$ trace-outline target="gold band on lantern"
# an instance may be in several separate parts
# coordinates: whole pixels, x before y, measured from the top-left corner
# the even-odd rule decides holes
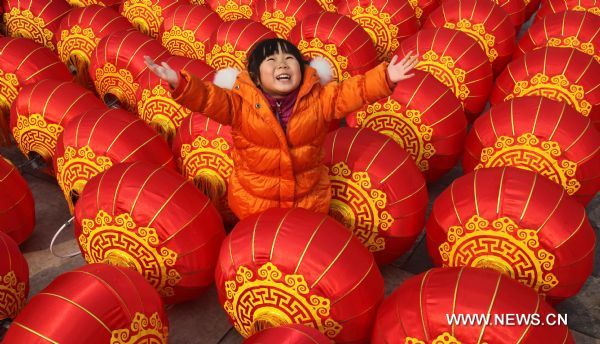
[[[15,318],[19,312],[25,305],[26,297],[25,292],[26,286],[24,282],[19,282],[14,271],[12,270],[5,275],[0,275],[0,300],[0,320],[7,318]]]
[[[351,11],[352,19],[358,23],[369,35],[375,44],[378,57],[381,61],[391,59],[392,55],[397,49],[399,47],[398,34],[399,30],[397,25],[392,23],[390,14],[385,12],[381,12],[372,4],[366,7],[357,6]]]
[[[130,111],[134,111],[136,104],[136,100],[135,95],[139,86],[139,84],[135,82],[132,73],[126,69],[119,69],[118,71],[116,66],[110,63],[106,63],[102,68],[98,68],[95,72],[96,78],[94,82],[96,89],[101,96],[104,97],[108,94],[112,94]]]
[[[436,79],[451,89],[456,96],[461,102],[468,98],[470,91],[465,83],[466,71],[456,66],[454,59],[450,56],[446,55],[438,55],[434,50],[429,50],[422,55],[416,67],[415,68],[432,74]]]
[[[163,32],[161,39],[162,44],[172,55],[183,56],[193,59],[204,60],[205,58],[205,44],[202,42],[197,40],[192,30],[185,30],[177,26],[173,26],[170,30]]]
[[[486,54],[490,62],[495,61],[498,57],[498,51],[494,48],[495,44],[495,37],[493,34],[487,33],[485,27],[482,23],[478,23],[474,24],[467,19],[463,18],[456,23],[448,22],[444,23],[444,28],[454,29],[462,32],[466,34],[475,40]]]
[[[433,340],[433,341],[430,342],[433,344],[461,344],[461,342],[448,332],[444,332]],[[428,343],[419,339],[411,337],[406,337],[404,343],[405,344],[428,344]]]
[[[144,314],[136,311],[134,318],[131,323],[129,328],[114,330],[112,331],[110,344],[125,343],[150,343],[154,344],[167,343],[168,331],[166,324],[163,324],[157,312],[152,314],[149,318]]]
[[[593,57],[598,62],[600,62],[600,55],[596,54],[596,50],[592,42],[581,42],[578,37],[574,36],[567,37],[552,37],[548,38],[547,45],[551,47],[573,48]]]
[[[164,19],[162,13],[162,7],[150,0],[125,0],[122,5],[123,7],[121,14],[126,18],[141,32],[155,39],[158,38],[160,31],[160,27]]]
[[[348,65],[348,57],[338,54],[337,48],[335,44],[324,44],[317,36],[309,41],[302,39],[298,44],[298,49],[310,59],[318,56],[326,58],[333,67],[332,70],[334,80],[341,81],[350,78],[351,74],[347,71]]]
[[[29,10],[20,10],[19,8],[13,7],[8,13],[4,13],[4,21],[6,24],[7,31],[9,35],[16,38],[20,37],[29,39],[51,50],[55,50],[54,44],[52,42],[53,36],[53,32],[46,28],[46,24],[42,18],[36,16]]]
[[[284,39],[288,36],[292,29],[296,24],[296,20],[294,16],[286,16],[281,10],[277,10],[273,12],[263,12],[261,19],[261,23],[266,27],[272,31],[277,34],[277,36]]]
[[[252,9],[249,5],[245,4],[239,4],[233,0],[227,0],[226,4],[217,6],[214,10],[219,16],[222,20],[227,21],[232,21],[240,19],[251,19],[253,13]]]
[[[27,157],[32,152],[37,152],[45,161],[51,161],[55,151],[58,140],[58,138],[64,129],[61,125],[53,123],[47,123],[45,119],[41,114],[34,113],[26,116],[22,115],[17,116],[16,126],[12,130],[13,135],[21,152]]]

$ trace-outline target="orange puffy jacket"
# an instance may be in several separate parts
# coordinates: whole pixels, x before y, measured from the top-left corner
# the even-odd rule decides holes
[[[231,209],[240,219],[273,207],[300,207],[323,213],[328,213],[331,196],[328,168],[322,163],[323,153],[322,145],[330,122],[392,93],[386,74],[387,63],[383,63],[363,75],[355,76],[339,83],[332,82],[322,86],[316,70],[306,65],[302,83],[285,133],[264,96],[251,79],[247,71],[242,71],[238,76],[231,90],[221,88],[183,71],[180,84],[173,94],[174,100],[193,111],[199,112],[224,125],[230,125],[232,129],[234,171],[229,180],[228,201]]]

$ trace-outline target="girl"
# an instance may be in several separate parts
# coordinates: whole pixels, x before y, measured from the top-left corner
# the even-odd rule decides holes
[[[195,112],[200,112],[220,123],[232,127],[234,171],[230,178],[228,188],[228,202],[233,212],[241,219],[272,207],[300,207],[324,213],[329,211],[331,195],[328,169],[322,162],[323,155],[322,146],[331,121],[342,118],[348,114],[389,95],[397,82],[414,76],[408,73],[417,64],[417,56],[410,53],[400,61],[396,55],[389,64],[383,63],[362,75],[355,76],[339,83],[332,82],[322,86],[316,70],[306,64],[299,50],[289,41],[277,38],[258,42],[249,54],[247,70],[239,73],[231,89],[220,88],[209,82],[205,82],[183,70],[179,74],[163,62],[160,66],[146,56],[146,64],[156,75],[170,84],[174,91],[172,96],[179,103]]]

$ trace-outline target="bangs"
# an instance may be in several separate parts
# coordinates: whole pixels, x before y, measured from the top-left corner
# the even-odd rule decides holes
[[[266,39],[259,42],[251,49],[248,56],[247,67],[249,73],[254,82],[258,85],[259,66],[266,58],[279,52],[292,55],[299,62],[302,76],[303,77],[306,62],[298,48],[292,43],[284,39],[278,38],[273,38],[269,39]]]
[[[259,60],[264,60],[265,58],[275,54],[281,51],[282,53],[291,54],[293,55],[293,51],[295,47],[289,42],[284,40],[266,40],[263,45],[260,54],[262,58]]]

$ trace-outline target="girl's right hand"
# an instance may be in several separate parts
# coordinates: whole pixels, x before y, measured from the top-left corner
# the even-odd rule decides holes
[[[179,84],[179,74],[169,66],[166,62],[162,62],[161,65],[156,64],[154,60],[153,60],[148,56],[144,56],[145,63],[150,70],[161,79],[169,83],[169,84],[172,89],[176,89]]]

